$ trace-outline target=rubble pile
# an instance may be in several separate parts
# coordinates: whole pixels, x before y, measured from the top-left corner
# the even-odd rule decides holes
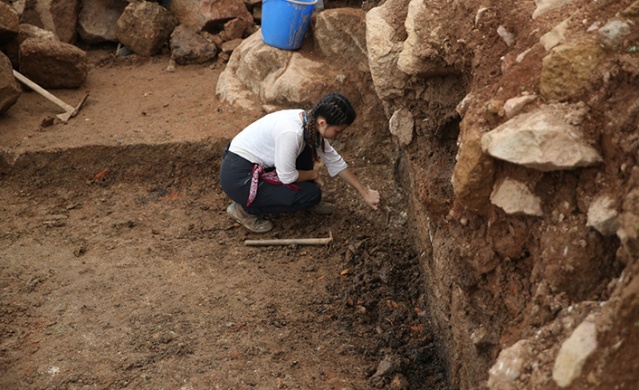
[[[170,69],[176,64],[181,65],[207,63],[216,60],[228,61],[231,52],[246,38],[258,30],[261,17],[261,1],[257,0],[184,0],[138,1],[116,0],[61,0],[54,3],[43,0],[7,0],[0,3],[0,113],[5,112],[18,100],[21,90],[12,73],[12,68],[44,88],[78,88],[85,83],[88,71],[86,49],[94,45],[109,43],[119,44],[115,55],[128,55],[134,53],[140,56],[150,57],[162,53],[170,53],[171,60]]]

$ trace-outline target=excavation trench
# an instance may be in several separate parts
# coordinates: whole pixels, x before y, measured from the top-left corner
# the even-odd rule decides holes
[[[386,196],[384,211],[372,214],[351,190],[336,180],[329,180],[324,197],[340,203],[337,212],[329,218],[302,212],[286,216],[271,216],[276,228],[269,238],[318,238],[333,234],[333,243],[323,246],[247,247],[243,240],[262,237],[248,233],[225,216],[228,201],[216,182],[220,154],[228,139],[214,141],[118,146],[83,146],[71,149],[26,152],[3,160],[1,165],[0,208],[0,248],[2,287],[0,332],[2,339],[0,384],[4,388],[70,388],[89,385],[105,388],[149,388],[191,386],[195,388],[389,388],[448,389],[446,364],[439,355],[432,320],[428,312],[420,259],[407,232],[408,211],[404,195],[393,179],[392,164],[371,163],[358,159],[351,165],[364,180],[375,183]]]

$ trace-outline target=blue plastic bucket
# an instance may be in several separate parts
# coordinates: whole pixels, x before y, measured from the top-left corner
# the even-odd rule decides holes
[[[261,26],[264,43],[277,48],[289,50],[299,49],[301,47],[309,25],[311,16],[313,12],[317,0],[263,0],[262,5],[262,22]]]

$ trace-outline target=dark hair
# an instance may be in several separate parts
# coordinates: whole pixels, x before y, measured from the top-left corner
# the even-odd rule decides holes
[[[324,118],[329,126],[351,125],[356,118],[356,112],[348,99],[344,96],[338,93],[330,93],[321,98],[315,106],[310,112],[310,116],[316,119],[320,117]]]
[[[356,118],[356,112],[347,98],[339,93],[330,93],[321,98],[317,104],[309,111],[306,111],[304,115],[304,140],[312,149],[314,160],[317,160],[317,148],[325,149],[325,141],[316,129],[316,120],[320,117],[324,118],[329,126],[340,126],[344,125],[348,126],[352,124]]]

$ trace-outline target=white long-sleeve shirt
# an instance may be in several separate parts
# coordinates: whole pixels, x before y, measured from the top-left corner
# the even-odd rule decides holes
[[[262,165],[266,168],[275,168],[280,181],[285,184],[295,183],[299,175],[296,166],[296,159],[302,152],[305,146],[303,134],[303,122],[300,114],[304,111],[300,109],[289,109],[271,113],[254,122],[241,131],[231,142],[229,150],[253,163]],[[318,155],[322,160],[331,178],[347,168],[347,164],[335,149],[325,140],[325,147],[323,151],[321,147],[317,149]]]

